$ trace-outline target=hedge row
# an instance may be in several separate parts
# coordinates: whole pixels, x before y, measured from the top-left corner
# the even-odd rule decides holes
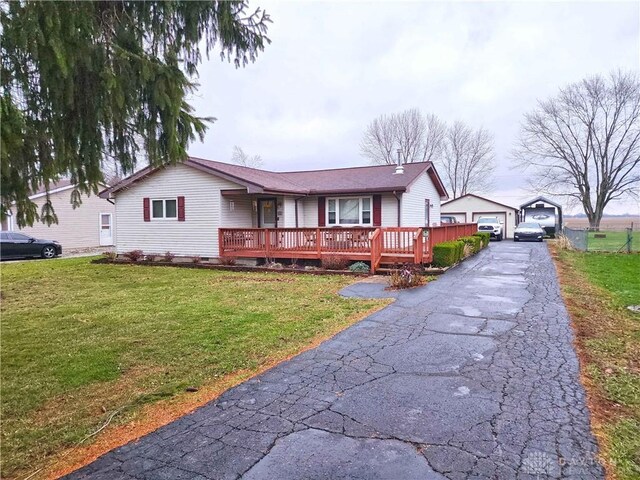
[[[471,246],[474,254],[478,252],[489,244],[490,238],[490,234],[485,232],[477,232],[470,236],[458,238],[458,240],[445,242],[434,245],[433,250],[433,265],[439,267],[445,267],[453,265],[462,260],[464,256],[464,245],[467,244]]]
[[[483,243],[482,246],[483,248],[489,245],[490,241],[490,233],[484,232],[477,232],[472,235],[473,236],[479,237],[481,238]]]
[[[464,244],[471,246],[472,250],[474,254],[480,251],[483,247],[483,241],[482,237],[473,235],[459,238]]]
[[[463,257],[464,247],[464,243],[458,239],[454,241],[443,242],[433,246],[433,264],[438,267],[447,267],[459,262]]]

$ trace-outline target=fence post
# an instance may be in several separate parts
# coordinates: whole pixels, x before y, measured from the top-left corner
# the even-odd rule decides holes
[[[626,243],[627,249],[627,253],[631,253],[632,248],[633,230],[633,223],[632,223],[630,228],[627,228],[627,245]]]
[[[589,238],[590,228],[585,228],[584,231],[585,247],[584,251],[587,252],[589,251]]]

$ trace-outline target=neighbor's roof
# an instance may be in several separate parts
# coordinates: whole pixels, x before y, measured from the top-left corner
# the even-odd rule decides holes
[[[447,193],[432,163],[426,162],[404,164],[404,174],[394,174],[396,165],[369,166],[321,170],[285,172],[274,172],[193,157],[189,157],[183,164],[226,179],[246,187],[249,193],[273,193],[305,195],[404,191],[422,172],[427,172],[441,196],[446,197]],[[147,167],[102,192],[101,195],[109,195],[140,181],[163,167],[153,168]]]
[[[47,189],[49,193],[51,193],[67,189],[73,186],[72,182],[68,179],[62,179],[57,182],[55,182],[49,185],[48,190],[44,185],[40,185],[37,191],[31,194],[30,197],[41,196],[47,193]]]
[[[504,207],[511,210],[518,211],[518,208],[507,205],[487,198],[474,194],[466,194],[464,195],[456,198],[443,203],[442,206],[449,205],[463,198],[469,197],[473,197]]]
[[[521,209],[528,207],[532,205],[537,202],[543,202],[551,205],[556,207],[561,210],[562,210],[562,206],[556,202],[550,200],[543,196],[539,196],[521,205],[520,208]]]
[[[69,179],[62,179],[58,181],[50,184],[48,188],[43,185],[40,186],[36,192],[30,194],[29,198],[32,200],[38,198],[42,197],[49,193],[49,195],[64,191],[69,190],[75,187],[75,184]],[[100,182],[98,183],[103,187],[109,187],[107,184]]]

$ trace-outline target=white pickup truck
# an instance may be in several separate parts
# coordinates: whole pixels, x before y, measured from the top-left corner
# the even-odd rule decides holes
[[[496,238],[497,241],[501,241],[503,238],[503,221],[499,221],[497,217],[480,217],[477,222],[479,232],[485,232],[490,233],[491,237]]]

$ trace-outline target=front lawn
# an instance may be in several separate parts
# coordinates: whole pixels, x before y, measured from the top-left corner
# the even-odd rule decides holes
[[[633,304],[640,304],[640,255],[566,252],[557,252],[558,267],[564,297],[572,317],[577,339],[577,348],[580,357],[583,381],[588,392],[594,430],[599,440],[602,459],[607,469],[608,478],[627,480],[640,478],[640,314],[631,313],[626,307]]]
[[[346,327],[387,301],[345,299],[336,295],[337,290],[354,281],[350,277],[257,273],[120,265],[95,265],[85,258],[3,264],[1,294],[2,478],[34,472],[102,426],[114,414],[112,422],[99,437],[108,436],[113,426],[144,421],[144,409],[157,402],[180,401],[199,394],[186,392],[186,387],[196,387],[203,391],[217,391]]]

